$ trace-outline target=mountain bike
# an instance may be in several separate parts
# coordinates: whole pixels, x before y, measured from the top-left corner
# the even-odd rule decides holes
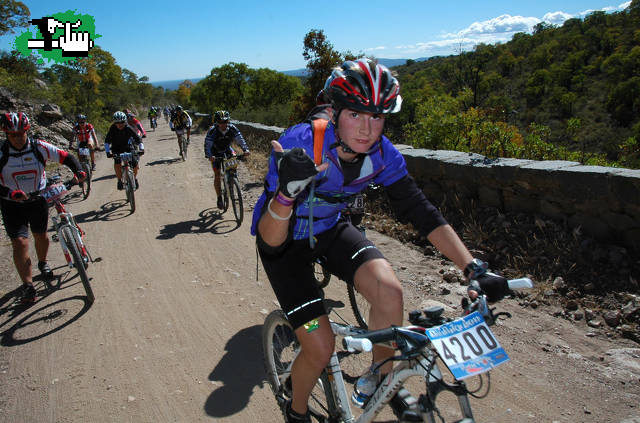
[[[83,199],[88,198],[91,188],[91,179],[92,175],[90,157],[90,149],[87,147],[78,147],[77,150],[79,161],[81,165],[81,170],[85,172],[87,176],[85,180],[79,184],[83,194]]]
[[[333,352],[329,364],[320,376],[310,396],[308,407],[313,419],[319,422],[342,423],[370,423],[396,394],[400,395],[409,408],[421,416],[423,422],[433,423],[437,421],[444,422],[445,405],[438,401],[438,395],[443,392],[453,393],[457,399],[457,408],[461,418],[456,417],[455,423],[475,423],[469,397],[483,398],[488,394],[490,387],[489,371],[510,359],[489,328],[500,316],[511,317],[507,312],[494,313],[495,309],[488,306],[485,295],[481,295],[473,302],[463,301],[464,317],[454,320],[443,317],[443,307],[439,306],[409,313],[409,326],[389,328],[373,331],[348,325],[331,322],[331,329],[337,337],[342,337],[342,346],[347,351]],[[291,399],[290,375],[293,362],[300,351],[300,346],[289,323],[281,310],[275,310],[268,315],[263,326],[262,337],[265,367],[269,384],[283,413],[287,400]],[[363,408],[361,415],[356,418],[351,409],[341,361],[355,353],[371,350],[374,343],[394,349],[398,353],[386,361],[398,362],[390,373],[385,376]],[[407,389],[406,380],[418,376],[424,383],[424,392],[415,397]],[[509,281],[509,289],[532,288],[531,280],[524,278]],[[480,377],[478,389],[469,389],[464,380],[473,376]],[[440,368],[440,362],[448,369],[450,375],[446,379]],[[452,411],[449,406],[447,415]]]
[[[57,213],[52,219],[56,233],[54,240],[58,240],[69,267],[77,270],[79,276],[85,291],[88,302],[93,303],[95,299],[87,272],[88,264],[93,260],[83,240],[85,233],[77,224],[71,212],[67,211],[62,203],[61,198],[67,194],[71,186],[75,184],[75,180],[71,180],[63,183],[58,176],[47,180],[47,185],[40,195],[46,200],[49,207],[54,207]]]
[[[150,125],[154,132],[157,127],[157,122],[156,117],[152,117],[148,120],[150,120]]]
[[[135,193],[136,186],[135,181],[135,175],[130,163],[137,160],[137,155],[135,151],[131,152],[121,153],[119,155],[121,162],[121,181],[126,194],[127,201],[130,205],[132,214],[136,211]]]
[[[237,224],[239,227],[243,220],[243,200],[239,181],[237,177],[238,160],[241,160],[243,156],[239,156],[234,153],[225,152],[223,157],[220,161],[220,170],[222,178],[221,193],[223,200],[223,206],[222,213],[225,213],[228,209],[230,203],[232,207]]]

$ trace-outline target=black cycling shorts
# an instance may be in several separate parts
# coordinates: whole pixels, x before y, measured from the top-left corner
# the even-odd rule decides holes
[[[28,229],[30,225],[32,233],[43,233],[47,231],[48,221],[48,207],[46,201],[41,197],[36,197],[35,199],[22,202],[17,202],[1,199],[0,204],[4,225],[9,238],[14,239],[20,237],[28,238]]]
[[[319,257],[323,258],[325,268],[345,282],[352,284],[356,272],[359,267],[370,260],[384,257],[371,241],[366,238],[362,232],[349,223],[341,221],[331,229],[316,236],[318,245],[311,250],[308,239],[291,241],[283,251],[274,255],[269,254],[259,248],[262,263],[277,298],[291,325],[295,329],[312,320],[327,313],[323,300],[323,294],[315,279],[313,264]]]
[[[133,159],[129,161],[129,166],[133,169],[135,169],[138,165],[138,160]],[[121,159],[118,155],[114,155],[113,157],[115,164],[121,164]]]

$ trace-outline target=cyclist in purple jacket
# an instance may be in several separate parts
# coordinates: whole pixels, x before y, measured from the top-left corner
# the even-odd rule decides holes
[[[412,222],[438,250],[453,261],[467,276],[476,279],[491,301],[500,300],[507,292],[507,280],[488,272],[483,264],[474,259],[455,232],[408,174],[403,156],[382,133],[386,115],[400,111],[401,101],[398,81],[387,68],[368,59],[346,62],[334,69],[322,90],[331,102],[332,116],[325,130],[321,152],[317,150],[311,125],[307,122],[289,128],[273,146],[264,192],[254,210],[252,233],[256,235],[259,254],[273,289],[301,345],[301,353],[296,357],[291,374],[292,396],[286,407],[286,421],[291,422],[311,422],[307,407],[309,395],[330,358],[334,348],[334,339],[320,289],[315,282],[312,264],[317,257],[324,256],[326,269],[354,287],[370,302],[369,328],[373,330],[403,324],[403,297],[401,284],[390,265],[372,242],[350,223],[340,219],[342,209],[372,182],[384,186],[399,220]],[[390,403],[396,415],[409,422],[419,417],[396,395]],[[392,355],[392,350],[374,345],[373,356],[374,363],[380,363]],[[393,364],[389,362],[380,367],[380,378],[391,370]]]

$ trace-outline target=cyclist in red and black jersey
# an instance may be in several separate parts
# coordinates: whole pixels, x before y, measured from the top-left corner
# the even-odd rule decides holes
[[[33,283],[28,240],[28,228],[30,227],[34,238],[39,270],[43,278],[51,279],[54,275],[47,263],[49,240],[47,235],[48,213],[47,203],[39,194],[46,186],[45,164],[49,159],[68,166],[81,182],[87,175],[81,171],[80,163],[74,156],[46,142],[28,137],[27,132],[30,127],[29,119],[25,113],[6,113],[0,116],[0,127],[7,135],[7,139],[0,150],[0,206],[6,231],[12,243],[14,264],[23,283],[21,296],[23,302],[35,302],[36,292]]]
[[[87,118],[85,115],[79,114],[77,118],[77,122],[74,128],[74,142],[70,143],[69,147],[72,148],[77,140],[78,144],[74,148],[90,148],[91,167],[91,171],[95,171],[95,155],[94,150],[98,147],[98,143],[95,131],[93,125],[87,122]]]
[[[135,131],[140,138],[146,138],[146,132],[140,121],[136,117],[134,113],[125,109],[124,112],[127,118],[126,122],[129,127]]]

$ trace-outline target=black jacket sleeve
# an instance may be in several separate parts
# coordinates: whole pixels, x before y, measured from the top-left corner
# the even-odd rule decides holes
[[[67,154],[62,163],[66,166],[70,168],[73,173],[76,174],[81,170],[81,166],[77,158],[72,154]]]
[[[426,236],[439,226],[447,224],[447,222],[437,208],[427,200],[423,192],[419,188],[411,176],[407,175],[385,188],[393,209],[399,221],[405,223],[409,222],[413,224],[420,233]]]

